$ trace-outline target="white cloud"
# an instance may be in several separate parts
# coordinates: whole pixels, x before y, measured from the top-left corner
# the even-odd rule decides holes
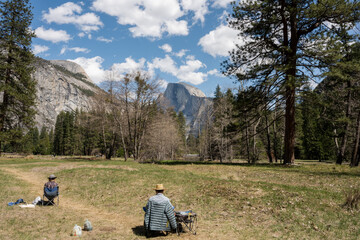
[[[200,39],[198,43],[202,48],[204,52],[205,52],[209,54],[214,57],[219,56],[227,56],[229,51],[235,48],[236,44],[236,43],[240,45],[244,44],[244,40],[239,38],[238,35],[239,32],[225,25],[220,25],[220,26],[215,29],[216,30],[211,31]]]
[[[73,60],[69,59],[69,60],[78,64],[83,68],[88,75],[93,81],[93,82],[97,84],[105,80],[105,71],[102,67],[102,62],[103,64],[104,59],[99,56],[95,56],[97,57],[90,58],[86,58],[82,57],[74,59]]]
[[[105,38],[102,36],[101,36],[96,39],[99,41],[100,41],[104,42],[109,43],[113,41],[113,39],[109,39]]]
[[[192,11],[194,12],[194,16],[193,18],[195,22],[200,20],[203,24],[205,20],[205,16],[208,12],[207,1],[205,0],[182,0],[181,3],[185,11]]]
[[[167,33],[170,35],[188,35],[188,29],[187,22],[183,20],[178,19],[184,16],[184,14],[178,1],[179,0],[150,0],[152,1],[134,0],[130,1],[126,0],[94,0],[92,8],[97,11],[103,12],[111,16],[116,17],[119,24],[124,25],[130,25],[129,31],[132,33],[133,37],[142,37],[161,38],[163,34]]]
[[[67,51],[67,47],[63,47],[60,52],[60,55],[62,55]]]
[[[116,71],[121,75],[128,74],[126,73],[131,73],[135,71],[141,71],[144,67],[146,61],[145,58],[142,58],[137,62],[130,57],[129,57],[125,59],[125,62],[121,63],[116,63],[112,65],[111,69]]]
[[[165,44],[161,46],[158,47],[168,53],[172,52],[172,48],[169,44]]]
[[[200,70],[206,68],[205,64],[191,56],[186,62],[179,66],[168,54],[163,58],[155,58],[151,61],[147,61],[144,57],[136,61],[131,57],[126,58],[124,62],[113,64],[110,69],[116,72],[117,76],[121,78],[126,74],[138,71],[148,74],[153,78],[155,75],[155,70],[172,75],[182,82],[187,82],[196,85],[203,83],[209,75],[217,75],[218,71],[214,69],[207,72],[203,72]],[[105,80],[107,71],[102,68],[103,59],[98,56],[91,58],[85,58],[81,57],[70,61],[76,62],[83,67],[85,71],[95,83],[99,83]],[[168,83],[164,80],[160,78],[159,83],[160,86],[165,88]]]
[[[184,82],[188,82],[197,85],[202,83],[207,79],[207,74],[199,71],[202,68],[206,68],[206,65],[200,61],[195,59],[191,59],[187,60],[184,64],[178,67],[175,61],[168,55],[166,55],[165,58],[156,58],[150,63],[148,63],[149,72],[153,75],[155,69],[159,69],[162,72],[170,74],[174,76],[180,80],[178,81]]]
[[[219,8],[226,8],[228,4],[229,4],[234,0],[214,0],[214,4],[213,2],[212,7]]]
[[[49,47],[41,45],[34,45],[33,48],[33,54],[37,55],[38,54],[45,52],[49,50]]]
[[[99,28],[103,26],[103,24],[98,16],[93,13],[86,13],[81,15],[82,11],[82,7],[79,5],[72,2],[68,2],[55,8],[49,8],[48,12],[43,12],[43,19],[49,23],[66,24],[73,24],[86,33],[99,30]]]
[[[77,35],[81,38],[85,36],[85,34],[86,33],[82,32]]]
[[[51,29],[51,28],[47,30],[42,27],[37,27],[39,28],[35,29],[35,33],[38,38],[55,43],[60,42],[66,42],[72,38],[70,36],[66,31],[62,30],[55,30]]]
[[[185,55],[188,50],[184,49],[180,50],[179,52],[175,53],[175,56],[179,57],[180,58],[181,58]]]
[[[217,69],[213,69],[209,71],[208,70],[207,75],[212,75],[218,77],[224,77],[224,75],[222,75]]]
[[[77,53],[81,52],[84,53],[89,53],[90,51],[90,50],[86,48],[82,48],[78,47],[69,48],[66,46],[64,46],[61,50],[60,54],[62,55],[63,54],[67,51],[73,51]]]
[[[160,87],[166,89],[166,88],[168,84],[168,82],[162,79],[161,79],[157,81],[159,82],[158,83]]]
[[[166,30],[169,34],[170,35],[188,35],[189,30],[187,24],[187,22],[183,20],[179,21],[174,20],[170,20],[166,22]]]

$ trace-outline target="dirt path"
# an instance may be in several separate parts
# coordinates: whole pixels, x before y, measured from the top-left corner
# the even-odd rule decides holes
[[[102,231],[111,231],[113,236],[114,235],[118,237],[111,239],[142,239],[146,237],[140,235],[142,235],[143,230],[141,224],[143,220],[120,212],[110,212],[104,209],[100,209],[85,202],[86,201],[81,202],[77,199],[74,199],[68,196],[61,195],[61,188],[60,190],[60,203],[58,207],[63,214],[67,214],[70,212],[78,216],[83,216],[83,218],[92,220],[94,226],[96,222],[97,229],[94,227],[94,231],[91,232],[91,239],[102,239],[95,236]],[[42,187],[46,179],[49,172],[56,172],[65,169],[70,169],[84,167],[84,165],[80,163],[73,164],[65,163],[60,163],[53,166],[39,167],[35,167],[28,170],[14,168],[12,165],[2,165],[0,168],[22,181],[29,183],[29,192],[34,193],[34,197],[43,195]],[[203,239],[197,235],[197,236],[184,234],[180,239]],[[156,238],[178,239],[175,233],[165,237],[158,237]],[[61,187],[64,189],[68,186],[61,184]],[[139,233],[135,235],[134,230]],[[131,171],[134,169],[126,169]]]
[[[133,235],[134,237],[133,239],[138,239],[131,229],[139,226],[139,221],[123,214],[115,212],[108,212],[105,210],[97,208],[91,205],[84,202],[80,202],[76,199],[73,199],[60,194],[60,206],[59,204],[60,211],[63,210],[67,212],[69,211],[77,215],[81,216],[85,216],[89,219],[94,220],[104,226],[98,226],[99,230],[103,229],[116,232],[121,236],[129,236]],[[0,168],[4,170],[22,181],[29,183],[29,191],[34,193],[34,196],[41,196],[43,195],[41,187],[44,183],[44,179],[46,179],[46,175],[35,173],[37,172],[28,172],[21,169],[11,168],[7,166]],[[59,164],[58,168],[65,168],[64,164]],[[67,167],[71,168],[74,166],[69,166]],[[108,227],[110,226],[117,226],[115,227]],[[94,230],[93,236],[96,232]],[[123,237],[128,239],[130,237]]]

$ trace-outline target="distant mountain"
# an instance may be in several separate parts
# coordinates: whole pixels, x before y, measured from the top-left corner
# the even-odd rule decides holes
[[[35,67],[35,71],[33,75],[37,82],[37,107],[36,105],[37,114],[35,117],[36,126],[39,128],[45,126],[49,128],[54,127],[57,115],[62,111],[74,111],[77,109],[86,111],[90,110],[95,102],[94,96],[102,90],[93,83],[81,66],[73,62],[60,60],[54,60],[50,61],[39,58],[36,58]]]
[[[203,126],[206,115],[205,115],[209,108],[211,108],[213,103],[212,99],[207,97],[202,91],[195,87],[185,83],[169,83],[163,95],[160,97],[162,105],[175,108],[173,109],[178,113],[182,111],[186,119],[187,129],[187,133],[191,133],[197,135],[202,126]]]
[[[85,111],[91,110],[96,102],[95,95],[104,91],[94,84],[81,66],[73,62],[61,60],[53,60],[49,61],[40,58],[36,58],[35,67],[35,71],[33,75],[37,82],[37,107],[36,105],[37,114],[35,117],[36,126],[40,129],[43,125],[52,129],[55,125],[57,115],[62,111],[74,111],[77,109]],[[205,96],[203,92],[197,88],[185,83],[169,83],[166,90],[160,97],[161,104],[165,107],[173,107],[176,112],[182,111],[186,119],[187,129],[187,133],[192,133],[198,135],[199,131],[203,125],[207,110],[212,106],[212,99]]]

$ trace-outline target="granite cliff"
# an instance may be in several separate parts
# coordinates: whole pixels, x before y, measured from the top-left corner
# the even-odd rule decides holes
[[[74,111],[77,109],[86,111],[90,110],[95,102],[94,95],[102,90],[96,86],[81,67],[77,64],[69,61],[55,60],[50,61],[39,58],[37,58],[35,64],[35,71],[33,75],[37,82],[37,107],[36,105],[37,114],[35,117],[35,123],[38,128],[45,126],[48,128],[54,127],[57,115],[62,111]]]
[[[188,84],[184,83],[169,83],[164,93],[161,97],[161,101],[163,105],[173,107],[178,114],[181,110],[186,118],[187,129],[187,133],[191,133],[197,135],[203,124],[206,116],[206,112],[212,107],[213,102],[211,98],[206,97],[204,93],[200,90]]]
[[[39,129],[43,126],[50,128],[54,127],[57,115],[62,111],[74,111],[77,109],[85,111],[91,110],[96,102],[95,95],[103,91],[97,86],[92,81],[80,65],[73,62],[61,60],[45,60],[37,57],[35,64],[35,71],[33,75],[37,82],[37,101],[35,121],[36,125]],[[176,112],[182,111],[186,119],[187,129],[187,133],[192,133],[197,135],[203,124],[207,111],[212,105],[212,99],[205,96],[203,92],[195,87],[185,83],[169,83],[166,90],[160,97],[161,104],[165,107],[173,107]]]

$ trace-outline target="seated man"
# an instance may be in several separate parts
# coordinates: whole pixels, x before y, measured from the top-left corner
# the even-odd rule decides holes
[[[145,214],[145,218],[144,222],[147,235],[152,231],[170,231],[176,229],[177,225],[175,217],[174,208],[170,202],[168,198],[163,195],[164,189],[163,184],[157,184],[155,189],[156,194],[149,199],[145,209],[146,213]]]
[[[48,178],[49,181],[44,184],[44,194],[49,201],[52,202],[53,199],[57,196],[58,196],[58,183],[54,181],[57,177],[53,174],[51,174]]]

